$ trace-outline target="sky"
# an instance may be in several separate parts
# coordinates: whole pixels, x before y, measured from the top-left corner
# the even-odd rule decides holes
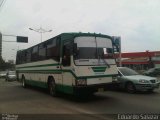
[[[0,30],[2,34],[24,36],[28,36],[29,43],[4,42],[2,44],[2,57],[6,60],[15,59],[17,49],[18,50],[27,48],[39,43],[40,41],[40,34],[36,32],[28,29],[30,28],[37,29],[41,27],[46,30],[52,30],[52,32],[47,32],[42,35],[43,42],[44,41],[57,35],[64,32],[83,32],[98,33],[105,34],[111,36],[120,36],[122,44],[122,52],[143,52],[147,50],[152,51],[160,51],[160,0],[6,0],[4,4],[0,10]],[[11,37],[3,36],[3,40],[17,41],[15,37]],[[2,0],[0,0],[1,4]]]

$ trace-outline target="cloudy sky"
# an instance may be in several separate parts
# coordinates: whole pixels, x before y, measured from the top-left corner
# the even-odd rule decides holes
[[[52,32],[46,33],[43,34],[43,41],[64,32],[92,32],[106,34],[112,36],[121,36],[122,42],[122,52],[137,52],[149,50],[150,51],[160,51],[160,0],[6,0],[6,1],[2,8],[0,8],[0,31],[4,34],[9,34],[25,36],[29,37],[29,44],[19,43],[11,43],[3,42],[3,50],[2,55],[5,60],[11,59],[15,59],[16,50],[26,48],[36,44],[40,42],[40,34],[35,32],[28,29],[29,28],[37,29],[41,27],[46,30],[52,30]],[[13,37],[7,37],[3,36],[3,40],[9,40],[14,41],[17,39]]]

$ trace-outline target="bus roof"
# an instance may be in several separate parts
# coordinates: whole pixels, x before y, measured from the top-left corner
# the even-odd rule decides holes
[[[59,35],[58,36],[66,37],[64,36],[69,35],[76,37],[79,36],[91,36],[100,37],[111,38],[111,36],[106,35],[99,33],[100,34],[95,33],[91,33],[87,32],[89,33],[76,32],[72,32],[68,33],[62,33]]]
[[[113,38],[110,36],[99,33],[100,34],[95,33],[91,33],[87,32],[89,33],[75,32],[70,32],[66,33],[62,33],[56,36],[42,42],[28,48],[26,48],[29,49],[33,47],[46,42],[52,39],[59,37],[61,37],[61,39],[62,41],[68,39],[81,36],[93,36],[98,37],[111,38],[109,39]],[[27,50],[25,49],[17,51],[19,52],[23,52],[22,51]]]

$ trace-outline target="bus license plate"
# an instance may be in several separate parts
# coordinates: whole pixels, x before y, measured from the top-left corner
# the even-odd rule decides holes
[[[103,92],[104,90],[104,88],[98,88],[98,92]]]

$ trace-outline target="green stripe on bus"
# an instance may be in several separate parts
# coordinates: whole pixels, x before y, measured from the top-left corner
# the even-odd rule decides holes
[[[59,91],[70,94],[73,94],[73,87],[68,85],[56,84],[56,90]],[[25,80],[26,84],[33,86],[35,86],[43,88],[48,88],[48,86],[46,82],[31,80],[27,80],[29,79]]]
[[[95,75],[91,76],[76,76],[76,75],[73,71],[69,70],[19,70],[21,71],[18,70],[19,73],[34,73],[43,74],[41,73],[46,74],[62,74],[62,72],[68,72],[72,74],[75,78],[76,79],[87,79],[94,78],[109,77],[116,76],[116,74],[112,75],[114,74],[104,75],[99,75],[93,76]]]
[[[105,72],[107,67],[92,67],[92,70],[95,72]]]
[[[106,69],[108,67],[92,67],[92,69]]]
[[[62,72],[62,70],[17,70],[17,72],[22,73],[37,73],[42,74],[40,73],[47,74],[61,74]]]
[[[53,66],[57,66],[61,65],[57,63],[55,64],[50,64],[38,65],[29,66],[19,67],[15,67],[18,68],[26,68],[39,67],[44,67]]]
[[[97,69],[92,71],[97,72],[105,72],[105,69],[100,70],[102,69]]]
[[[59,91],[70,94],[73,94],[74,91],[72,86],[59,84],[56,84],[56,89]]]
[[[25,80],[26,84],[33,86],[35,86],[43,88],[48,88],[47,84],[45,82],[32,80]]]

